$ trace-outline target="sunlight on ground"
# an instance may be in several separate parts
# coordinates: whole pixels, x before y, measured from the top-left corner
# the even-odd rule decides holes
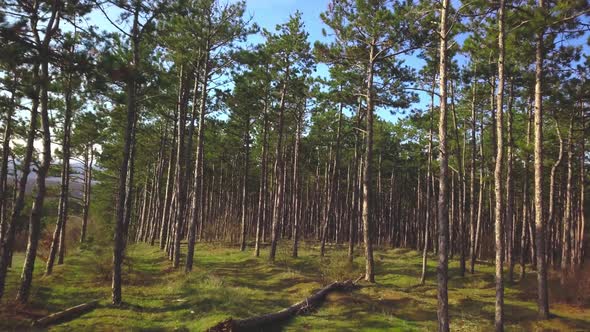
[[[260,258],[253,257],[251,249],[243,253],[236,249],[209,244],[197,246],[195,269],[191,274],[172,270],[164,254],[156,248],[141,244],[130,246],[124,270],[123,306],[117,308],[109,305],[111,251],[107,248],[95,246],[83,249],[67,258],[66,265],[56,267],[54,275],[42,278],[43,264],[37,264],[31,307],[19,308],[3,302],[0,311],[0,330],[29,327],[31,319],[94,299],[101,299],[101,307],[74,320],[53,326],[50,330],[83,330],[91,326],[97,330],[162,329],[167,330],[203,330],[229,317],[244,318],[279,310],[303,299],[322,286],[334,280],[356,279],[364,268],[362,257],[356,257],[353,265],[347,264],[346,249],[330,247],[327,257],[320,259],[317,248],[306,246],[300,250],[300,258],[289,258],[289,245],[286,241],[279,250],[275,265],[268,263],[265,250]],[[351,293],[335,293],[328,296],[326,303],[312,314],[295,318],[276,330],[295,331],[407,331],[436,329],[436,293],[434,261],[430,259],[428,280],[425,285],[418,285],[422,259],[417,252],[405,250],[388,250],[375,252],[377,266],[376,285],[368,285]],[[459,276],[458,261],[451,261],[449,289],[452,331],[487,331],[493,328],[494,302],[493,266],[479,264],[474,275]],[[545,323],[536,321],[535,286],[535,275],[531,274],[522,282],[506,285],[506,330],[510,331],[554,329],[567,331],[590,329],[590,310],[563,304],[552,304],[552,311],[555,317]],[[23,256],[17,255],[9,276],[6,299],[13,299]]]

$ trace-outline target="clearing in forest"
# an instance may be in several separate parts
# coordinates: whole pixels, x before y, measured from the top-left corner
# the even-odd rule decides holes
[[[84,248],[73,254],[66,265],[57,266],[54,275],[42,278],[42,270],[37,266],[31,306],[24,308],[11,305],[5,299],[0,308],[0,330],[28,328],[32,319],[95,299],[101,299],[99,307],[93,311],[70,321],[51,326],[50,330],[128,330],[153,329],[202,331],[229,317],[245,318],[279,310],[303,299],[321,287],[335,280],[355,279],[362,271],[362,257],[357,257],[353,266],[347,263],[345,248],[330,247],[326,257],[320,259],[317,248],[305,246],[296,259],[290,257],[287,242],[279,248],[275,264],[268,263],[265,250],[260,258],[253,257],[251,251],[241,252],[236,248],[210,244],[197,245],[196,270],[190,274],[171,269],[164,253],[157,248],[142,244],[131,245],[124,269],[126,300],[121,307],[109,306],[111,250],[94,246]],[[297,317],[273,329],[288,331],[392,331],[432,330],[436,328],[436,286],[434,282],[434,264],[429,266],[430,272],[425,285],[419,286],[421,256],[413,250],[377,250],[375,257],[377,263],[376,284],[368,285],[348,293],[332,293],[317,311]],[[533,330],[537,329],[582,330],[590,328],[590,310],[585,302],[574,305],[556,302],[558,284],[551,284],[553,318],[548,321],[538,322],[535,299],[536,282],[534,273],[529,273],[524,281],[506,285],[506,331]],[[450,296],[451,328],[455,331],[487,331],[493,328],[494,306],[494,289],[493,266],[483,263],[477,266],[475,275],[459,276],[458,262],[451,260],[449,292]],[[8,290],[13,291],[21,267],[23,255],[19,253],[9,274]],[[8,293],[6,299],[14,299],[14,293]]]

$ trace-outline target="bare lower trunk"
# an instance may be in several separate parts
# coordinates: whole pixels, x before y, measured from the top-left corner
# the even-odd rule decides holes
[[[189,227],[187,254],[185,272],[191,272],[193,265],[194,252],[196,237],[196,229],[198,222],[200,226],[199,232],[202,232],[204,218],[205,192],[204,187],[205,183],[204,178],[204,142],[205,116],[208,92],[207,92],[209,73],[209,54],[207,53],[203,62],[204,70],[199,115],[197,138],[197,154],[195,162],[194,180],[193,184],[194,192],[192,203],[192,216],[191,223]]]
[[[339,176],[339,163],[340,139],[342,123],[342,116],[343,104],[340,102],[338,117],[338,125],[336,138],[336,142],[334,147],[335,153],[334,161],[331,174],[328,196],[327,209],[327,215],[325,219],[325,223],[323,228],[320,249],[320,256],[324,257],[328,230],[331,224],[337,222],[336,212],[337,192]]]
[[[264,105],[263,116],[263,124],[261,160],[261,166],[259,196],[256,225],[256,235],[254,253],[255,257],[259,257],[262,234],[265,226],[267,189],[266,185],[267,183],[267,152],[268,120],[267,116],[268,100],[266,100]]]
[[[360,143],[360,139],[358,131],[355,132],[353,173],[352,194],[352,209],[349,224],[348,253],[348,261],[352,263],[354,258],[354,250],[356,229],[359,213],[358,214],[359,206],[359,198],[360,194],[359,190],[361,177],[360,164],[361,166]],[[362,103],[359,100],[356,117],[356,124],[357,128],[360,128],[361,124]]]
[[[6,114],[5,123],[5,127],[2,146],[2,159],[0,165],[0,256],[2,249],[2,243],[4,243],[5,236],[8,225],[8,221],[7,214],[9,197],[8,188],[8,162],[11,149],[10,145],[12,133],[12,127],[13,121],[12,117],[16,107],[16,103],[15,103],[17,83],[18,78],[16,74],[14,74],[13,83],[10,92],[11,96]]]
[[[472,89],[471,114],[471,154],[470,177],[470,272],[474,274],[474,269],[476,253],[476,237],[478,229],[476,223],[478,212],[476,211],[477,207],[477,203],[475,195],[476,179],[476,156],[477,150],[476,133],[477,129],[476,116],[476,110],[475,103],[477,82],[474,82]],[[475,76],[477,76],[477,68],[475,68]],[[480,195],[483,188],[480,186]]]
[[[241,232],[240,247],[241,251],[245,251],[246,247],[247,216],[248,200],[248,179],[250,159],[250,119],[249,114],[246,119],[246,124],[244,130],[244,159],[243,164],[242,187],[242,202],[240,215],[241,221]]]
[[[119,306],[122,302],[122,296],[121,292],[122,284],[122,268],[125,246],[125,221],[126,217],[125,205],[127,190],[127,183],[133,136],[133,131],[136,115],[137,72],[139,63],[139,3],[134,8],[134,15],[132,31],[133,62],[132,64],[134,72],[131,75],[127,84],[127,109],[122,160],[119,175],[118,191],[114,237],[113,260],[112,287],[112,303]]]
[[[498,67],[498,85],[496,103],[497,108],[496,113],[496,160],[494,176],[495,188],[495,254],[495,273],[496,289],[495,312],[495,331],[500,332],[504,330],[504,287],[503,282],[504,240],[503,219],[504,215],[503,206],[503,182],[502,178],[503,172],[503,152],[504,148],[503,135],[503,104],[504,82],[504,56],[505,52],[504,45],[504,14],[505,0],[500,0],[498,12],[498,23],[499,27],[498,44],[499,48]]]
[[[301,139],[302,123],[306,105],[305,106],[305,101],[303,107],[300,114],[297,117],[295,145],[294,148],[293,175],[293,179],[294,183],[293,188],[294,193],[293,194],[294,199],[293,200],[294,216],[292,236],[293,240],[293,244],[292,257],[298,257],[298,247],[300,222],[301,217],[300,208],[300,200],[299,198],[300,192],[299,185],[300,187],[299,174],[299,159]]]
[[[584,247],[585,223],[585,183],[586,179],[585,174],[585,157],[586,153],[585,148],[586,131],[585,122],[585,118],[582,107],[581,125],[583,134],[581,139],[580,158],[580,171],[579,192],[580,190],[579,199],[580,201],[578,206],[579,210],[578,214],[579,216],[579,234],[578,263],[580,267],[583,265],[585,256]]]
[[[28,132],[25,155],[21,164],[22,170],[13,202],[12,212],[9,220],[6,221],[4,238],[0,248],[0,299],[4,294],[4,290],[8,266],[11,266],[13,245],[18,221],[24,208],[27,182],[30,172],[38,121],[39,99],[40,88],[37,84],[33,89],[32,103],[29,127]],[[37,63],[33,68],[32,73],[34,82],[39,80],[39,66]]]
[[[441,18],[440,25],[439,74],[440,111],[439,128],[439,157],[440,163],[439,186],[438,209],[438,254],[439,258],[437,272],[437,285],[438,289],[437,294],[438,305],[437,309],[438,325],[439,332],[448,332],[450,326],[448,309],[448,259],[449,231],[447,186],[448,170],[447,133],[447,43],[448,31],[447,20],[449,0],[443,0],[440,14]]]
[[[507,109],[507,117],[508,115],[507,124],[508,125],[507,132],[507,162],[506,185],[506,212],[505,216],[506,234],[505,238],[507,239],[506,245],[507,249],[506,251],[507,255],[506,262],[509,269],[508,278],[509,282],[513,282],[514,272],[514,262],[513,258],[514,244],[514,184],[513,178],[513,148],[514,144],[513,133],[513,113],[512,109],[513,101],[513,90],[514,84],[511,79],[510,94]]]
[[[573,169],[572,165],[573,161],[573,149],[572,151],[573,144],[572,139],[573,115],[569,127],[567,151],[567,178],[566,182],[565,205],[563,215],[563,229],[561,245],[561,282],[564,286],[568,273],[568,269],[571,265],[572,238],[570,236],[570,232],[572,221],[572,213],[573,187],[572,189],[573,181]]]
[[[80,242],[85,242],[87,235],[87,230],[89,214],[91,199],[92,173],[94,154],[93,148],[93,144],[89,144],[86,148],[85,157],[84,181],[84,185],[83,208],[83,221],[81,233]]]
[[[68,214],[69,183],[70,163],[70,140],[72,111],[72,74],[69,74],[67,79],[65,97],[66,107],[64,121],[62,149],[63,153],[61,175],[61,183],[57,222],[51,243],[50,250],[46,266],[45,274],[49,276],[52,272],[55,257],[58,253],[58,264],[62,264],[65,252],[66,223]]]
[[[173,137],[170,152],[170,157],[168,163],[167,177],[165,191],[164,205],[162,213],[162,220],[160,234],[159,245],[161,250],[165,249],[167,242],[169,238],[170,212],[172,208],[173,203],[173,199],[175,171],[175,163],[176,165],[174,149],[177,142],[176,136],[175,134],[177,126],[177,117],[178,113],[175,109],[173,131]]]
[[[558,157],[556,161],[553,165],[551,169],[550,175],[549,194],[549,210],[548,214],[549,220],[549,229],[553,229],[557,230],[556,224],[555,211],[555,180],[556,172],[562,162],[563,156],[563,141],[560,128],[558,123],[556,119],[556,129],[559,141],[559,150]],[[552,259],[554,255],[552,253],[551,246],[548,246],[546,256]],[[548,244],[552,241],[548,240]],[[549,236],[550,239],[553,236]],[[554,232],[550,232],[553,234]]]
[[[178,268],[180,264],[180,245],[182,234],[182,230],[184,218],[183,212],[186,211],[186,199],[187,187],[186,182],[188,169],[186,167],[186,160],[187,156],[185,151],[187,111],[188,104],[188,76],[183,70],[183,66],[180,66],[179,81],[178,107],[179,111],[178,127],[178,142],[176,152],[176,187],[177,209],[173,221],[175,231],[173,241],[173,267]]]
[[[535,145],[534,152],[535,188],[534,192],[535,212],[535,231],[537,270],[538,294],[538,302],[539,318],[544,319],[549,319],[549,307],[547,283],[547,272],[545,252],[545,223],[543,209],[543,134],[543,115],[542,92],[544,51],[543,42],[544,35],[543,31],[538,31],[536,37],[535,68],[535,98],[534,109]],[[539,0],[539,7],[544,8],[544,0]]]
[[[427,189],[426,194],[426,201],[424,225],[424,239],[422,257],[422,269],[420,281],[420,284],[424,284],[426,276],[427,269],[428,247],[431,214],[431,198],[432,194],[431,192],[432,188],[431,184],[432,172],[432,160],[433,138],[434,103],[434,97],[436,76],[434,76],[431,94],[430,121],[429,132],[428,155],[428,160],[426,182]]]
[[[373,73],[375,45],[372,43],[370,47],[370,52],[369,57],[370,61],[368,66],[366,99],[367,97],[366,132],[366,138],[365,155],[363,168],[362,191],[362,213],[363,231],[365,250],[365,280],[374,284],[374,268],[372,236],[372,208],[371,185],[371,176],[373,145]]]
[[[279,108],[279,115],[277,133],[278,137],[276,151],[275,155],[276,157],[274,171],[275,186],[276,190],[275,195],[272,215],[271,238],[271,245],[269,257],[270,262],[274,262],[278,243],[280,218],[283,214],[284,206],[283,208],[284,197],[283,176],[284,178],[283,146],[284,109],[285,107],[287,87],[287,80],[289,76],[289,70],[287,70],[287,74],[285,76],[285,80],[282,87]]]
[[[42,161],[37,171],[37,193],[34,200],[29,220],[29,233],[26,254],[21,276],[20,285],[17,295],[17,302],[26,303],[29,297],[33,277],[33,273],[37,252],[41,228],[42,211],[46,192],[45,179],[49,170],[51,159],[51,138],[49,116],[49,102],[48,98],[49,82],[49,66],[48,62],[49,40],[46,39],[45,47],[41,54],[41,58],[44,59],[41,65],[41,123],[43,134],[43,140]],[[55,7],[52,18],[56,17],[58,11]],[[51,20],[48,29],[53,29],[53,20]],[[59,25],[59,17],[57,17],[56,24]],[[46,38],[52,38],[48,35]]]

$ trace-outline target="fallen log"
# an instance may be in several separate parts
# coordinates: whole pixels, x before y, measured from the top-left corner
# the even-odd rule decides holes
[[[72,319],[93,309],[99,304],[99,300],[95,300],[90,302],[81,304],[64,310],[44,317],[37,320],[33,321],[32,326],[35,327],[42,327],[50,325],[59,321],[62,321]]]
[[[357,283],[363,276],[354,281],[350,280],[339,282],[334,282],[321,289],[309,297],[277,312],[249,318],[245,319],[237,320],[230,318],[221,322],[207,330],[209,332],[232,332],[255,331],[259,331],[262,327],[275,325],[293,316],[304,314],[312,310],[318,306],[330,292],[349,290],[358,287]]]

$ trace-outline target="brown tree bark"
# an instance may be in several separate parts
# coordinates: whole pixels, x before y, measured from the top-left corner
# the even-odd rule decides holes
[[[570,121],[568,134],[566,163],[567,167],[567,174],[565,198],[565,205],[563,215],[563,223],[562,221],[563,228],[561,244],[561,282],[564,286],[568,275],[568,270],[572,264],[571,265],[572,253],[572,240],[570,232],[572,225],[572,211],[573,189],[573,139],[572,135],[573,127],[573,114]]]
[[[438,305],[437,309],[438,323],[438,330],[441,332],[449,332],[448,293],[448,257],[449,235],[448,204],[448,194],[447,190],[448,172],[447,129],[447,44],[449,33],[450,32],[447,26],[448,9],[450,4],[449,0],[443,0],[440,9],[440,17],[439,78],[440,109],[439,126],[439,159],[440,163],[439,186],[438,209],[438,254],[439,258],[437,272],[437,295]]]
[[[72,72],[68,73],[64,96],[65,102],[65,107],[62,148],[62,157],[61,182],[57,221],[51,244],[45,272],[46,275],[51,275],[56,254],[58,254],[58,264],[62,264],[64,259],[65,249],[66,222],[68,216],[69,194],[70,155],[71,122],[73,109],[72,100]],[[66,70],[72,70],[71,65],[69,65]],[[73,53],[73,45],[70,52]]]
[[[455,156],[458,167],[458,184],[459,182],[458,191],[459,191],[458,198],[458,206],[457,210],[458,222],[458,241],[455,242],[459,245],[460,264],[460,275],[464,277],[466,268],[466,238],[465,205],[466,203],[464,198],[465,186],[464,166],[462,161],[463,151],[460,143],[459,132],[455,103],[454,83],[451,83],[451,108],[453,119],[454,134],[456,143]]]
[[[361,178],[361,172],[360,134],[357,129],[354,133],[354,150],[353,171],[352,196],[352,210],[350,215],[349,226],[348,251],[348,261],[352,263],[354,258],[354,247],[356,239],[357,227],[359,212],[359,202]],[[356,127],[360,129],[362,116],[362,103],[359,101],[357,109],[356,120]]]
[[[503,108],[504,104],[503,100],[504,96],[504,64],[505,50],[504,46],[505,38],[504,32],[505,28],[504,20],[505,0],[500,0],[498,11],[498,48],[499,52],[498,61],[498,84],[496,100],[496,160],[494,176],[495,189],[495,267],[496,294],[495,305],[495,331],[500,332],[504,330],[504,287],[503,283],[504,243],[504,238],[503,219],[504,215],[503,196],[503,179],[504,145]]]
[[[20,283],[16,299],[20,303],[26,303],[28,300],[33,277],[33,273],[37,252],[41,228],[41,222],[42,212],[46,191],[45,181],[51,162],[51,137],[49,115],[49,65],[50,42],[59,27],[60,22],[61,10],[59,3],[54,3],[51,8],[51,16],[43,33],[44,35],[42,40],[40,36],[35,24],[33,31],[36,42],[39,46],[39,54],[41,61],[40,89],[41,93],[40,99],[41,109],[41,126],[43,134],[42,143],[42,160],[37,172],[37,193],[34,199],[29,220],[29,233],[24,265],[22,271]]]
[[[36,62],[32,69],[33,81],[37,83],[33,87],[31,111],[27,138],[25,155],[21,165],[22,169],[20,178],[18,182],[18,187],[15,193],[14,201],[10,218],[6,223],[5,233],[3,241],[0,248],[0,299],[4,295],[4,291],[7,269],[11,265],[13,244],[18,220],[21,216],[25,203],[26,188],[31,168],[32,161],[39,114],[40,94],[40,89],[39,64]]]
[[[433,83],[431,93],[431,103],[429,119],[430,118],[428,145],[428,159],[426,179],[426,184],[427,188],[426,195],[426,201],[424,225],[424,239],[422,257],[422,269],[420,283],[422,286],[425,282],[427,267],[428,249],[428,245],[430,234],[429,230],[430,230],[431,209],[432,202],[431,204],[432,188],[431,184],[432,174],[432,161],[433,139],[434,102],[434,100],[436,77],[435,75],[433,78]]]
[[[362,217],[363,231],[365,250],[365,280],[372,283],[375,283],[374,274],[373,246],[372,244],[372,215],[373,217],[371,190],[372,182],[372,176],[371,172],[372,168],[373,148],[373,112],[374,104],[373,97],[374,61],[376,49],[374,40],[370,43],[369,62],[367,70],[367,77],[366,100],[367,104],[366,123],[366,143],[363,169],[362,190]]]
[[[534,111],[535,145],[534,152],[535,188],[534,192],[535,212],[535,230],[537,275],[538,289],[538,307],[540,319],[549,319],[549,308],[546,259],[545,254],[545,225],[543,205],[543,122],[543,103],[542,99],[543,95],[542,87],[543,81],[543,72],[544,50],[543,42],[544,36],[544,32],[542,29],[536,32],[535,69],[535,94]],[[545,6],[544,0],[538,0],[538,6],[543,10]]]
[[[321,243],[320,246],[320,256],[323,257],[325,253],[325,247],[328,231],[331,224],[337,222],[336,209],[336,201],[338,200],[337,193],[339,175],[340,159],[340,147],[343,103],[340,102],[338,116],[338,124],[336,136],[336,142],[334,148],[335,153],[334,156],[334,162],[332,167],[332,171],[330,175],[330,183],[328,195],[327,210],[327,215],[323,226]]]
[[[209,52],[207,51],[204,56],[203,65],[202,86],[197,136],[197,155],[195,160],[194,183],[193,181],[194,194],[191,208],[193,213],[190,228],[189,226],[188,242],[187,257],[186,261],[185,272],[189,272],[192,270],[196,237],[196,228],[198,221],[201,226],[199,232],[202,232],[204,220],[205,191],[204,188],[205,181],[204,176],[204,141],[205,119],[206,108],[208,93],[208,83],[210,67],[209,62]],[[207,45],[206,50],[210,47]]]
[[[29,218],[29,233],[23,269],[21,276],[20,285],[16,298],[17,302],[24,303],[28,301],[33,279],[33,274],[41,230],[41,218],[46,191],[45,182],[51,161],[51,136],[49,120],[49,63],[50,43],[53,37],[59,28],[61,13],[60,4],[56,3],[51,6],[51,16],[43,33],[43,39],[39,36],[40,32],[37,28],[36,23],[33,26],[34,39],[39,47],[39,56],[41,64],[41,75],[39,78],[39,82],[41,94],[41,126],[43,133],[43,142],[42,159],[41,164],[37,170],[37,193],[35,197]],[[32,18],[33,21],[38,18]]]
[[[271,244],[269,258],[270,262],[274,262],[278,243],[280,218],[283,214],[284,190],[284,173],[283,150],[283,136],[285,100],[287,91],[287,81],[289,77],[289,68],[287,68],[280,94],[279,111],[279,116],[277,130],[277,134],[278,136],[275,156],[274,177],[276,190],[274,200],[272,216],[271,237]]]
[[[559,148],[558,157],[556,161],[552,166],[550,174],[549,195],[549,202],[548,221],[549,227],[552,231],[547,242],[548,244],[547,248],[548,248],[546,255],[549,260],[554,261],[553,256],[554,258],[553,252],[551,249],[551,239],[555,234],[556,232],[552,230],[557,230],[556,224],[555,211],[555,178],[557,169],[559,168],[562,162],[563,158],[563,140],[559,124],[555,118],[556,130],[558,136],[559,144]]]
[[[578,236],[578,265],[581,266],[584,264],[585,251],[584,253],[584,235],[586,231],[586,213],[585,209],[586,205],[585,195],[586,183],[586,124],[584,110],[584,102],[581,106],[581,111],[582,137],[580,141],[580,185],[579,183],[580,191],[580,203],[578,206],[579,225]]]
[[[527,233],[527,227],[530,223],[529,194],[529,185],[530,163],[530,153],[526,152],[525,156],[524,167],[523,192],[521,229],[520,262],[521,269],[520,274],[520,281],[524,280],[526,269],[525,261],[526,257]],[[529,148],[531,139],[532,129],[533,109],[529,108],[527,115],[527,130],[526,147]],[[528,240],[532,242],[532,238]]]
[[[472,84],[471,117],[471,154],[470,177],[470,271],[473,275],[476,255],[476,243],[477,231],[478,229],[476,223],[478,215],[477,209],[476,190],[476,164],[477,144],[476,137],[477,127],[476,108],[475,101],[476,103],[477,82],[473,82]],[[474,71],[474,77],[477,77],[477,66]],[[479,189],[481,195],[482,188],[481,186]]]
[[[92,310],[99,305],[99,300],[95,300],[72,307],[66,309],[52,314],[36,320],[33,322],[32,326],[38,328],[42,327],[46,327],[54,323],[59,322],[63,322],[64,320],[71,319]]]
[[[5,124],[2,147],[2,159],[0,165],[0,252],[2,251],[1,247],[5,237],[6,231],[8,227],[8,220],[7,215],[9,195],[8,190],[8,162],[11,150],[10,145],[13,128],[12,129],[13,121],[12,117],[16,108],[15,98],[18,79],[18,75],[14,72],[13,77],[12,84],[9,88],[10,97],[5,117]]]
[[[83,200],[83,220],[80,241],[82,243],[86,241],[87,233],[87,228],[91,203],[92,183],[92,178],[94,158],[94,144],[92,143],[87,145],[85,149],[84,160],[84,177]]]
[[[133,58],[131,65],[131,72],[126,83],[127,95],[127,109],[124,138],[123,155],[119,175],[115,228],[113,256],[112,291],[112,303],[119,306],[122,302],[122,296],[121,292],[122,284],[122,265],[125,247],[126,219],[126,201],[128,192],[127,188],[132,149],[132,145],[134,138],[134,130],[136,118],[138,78],[138,73],[140,62],[139,50],[140,42],[140,36],[139,13],[141,4],[135,1],[133,13],[133,23],[131,33],[131,43]]]
[[[259,194],[258,201],[256,225],[256,235],[254,253],[255,257],[259,257],[262,234],[264,231],[266,218],[267,186],[267,158],[268,142],[267,144],[268,136],[268,120],[267,111],[269,102],[267,97],[264,102],[263,115],[263,123],[261,161],[260,169],[261,169]]]
[[[186,167],[186,161],[187,155],[186,150],[186,128],[188,100],[188,80],[189,75],[186,74],[183,66],[181,64],[179,75],[178,98],[178,104],[177,104],[179,115],[177,129],[178,142],[176,152],[176,180],[176,189],[177,206],[174,221],[174,226],[173,265],[174,268],[178,268],[180,264],[180,246],[184,216],[182,212],[186,211],[187,188],[186,181],[188,169]]]
[[[514,154],[513,149],[514,145],[513,128],[513,111],[512,109],[514,97],[514,82],[511,78],[510,85],[509,98],[507,108],[507,149],[506,153],[507,159],[506,186],[506,207],[505,211],[506,247],[506,263],[509,269],[508,276],[508,281],[513,283],[514,267],[513,253],[514,249],[514,187],[513,174]]]
[[[167,243],[169,238],[170,218],[171,212],[173,205],[174,186],[176,158],[175,149],[177,142],[178,144],[176,135],[178,120],[177,122],[178,110],[176,107],[174,113],[172,136],[172,143],[170,147],[170,155],[168,159],[168,163],[167,178],[166,182],[164,204],[162,214],[162,219],[159,242],[159,246],[162,251],[167,247]]]
[[[251,122],[249,114],[246,116],[243,137],[244,153],[242,171],[242,187],[241,210],[240,214],[241,224],[241,229],[240,250],[245,252],[246,246],[247,219],[248,217],[247,213],[248,205],[248,180],[249,176],[250,156],[250,122]]]
[[[304,100],[302,110],[296,115],[296,133],[294,150],[293,173],[293,182],[294,180],[293,189],[293,201],[294,215],[292,236],[293,240],[293,244],[292,257],[298,257],[298,245],[300,234],[300,221],[301,217],[300,206],[300,192],[299,159],[302,130],[302,124],[306,106],[306,102]]]

